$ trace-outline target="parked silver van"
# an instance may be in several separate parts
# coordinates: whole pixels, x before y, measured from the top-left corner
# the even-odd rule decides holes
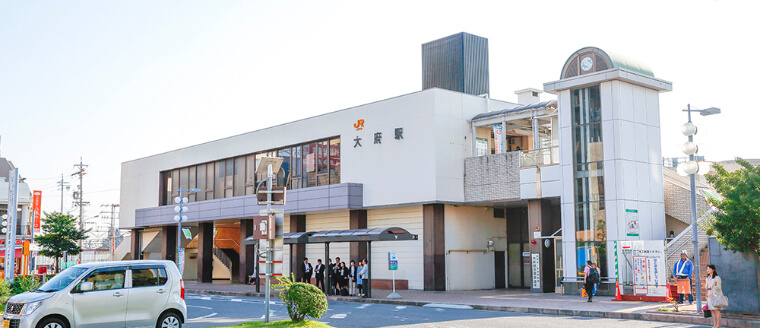
[[[6,304],[2,328],[42,328],[141,327],[180,328],[187,318],[187,308],[184,299],[184,285],[177,267],[172,261],[139,260],[135,261],[105,262],[76,265],[65,270],[35,290],[14,296]]]

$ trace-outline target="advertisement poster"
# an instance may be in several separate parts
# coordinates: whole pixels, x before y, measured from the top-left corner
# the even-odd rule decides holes
[[[488,139],[478,138],[476,140],[476,155],[479,156],[483,156],[488,155]]]
[[[650,296],[666,296],[664,288],[665,282],[661,278],[660,271],[666,270],[663,263],[660,258],[654,257],[647,257],[647,282],[648,286],[647,295]]]
[[[638,210],[630,209],[626,209],[626,228],[627,236],[639,236],[639,232],[640,230],[639,225],[638,214]]]
[[[633,256],[634,286],[634,295],[646,295],[648,292],[647,283],[648,285],[647,272],[647,262],[645,256]]]
[[[396,251],[390,251],[389,253],[388,251],[389,261],[389,270],[396,271],[394,270],[398,270],[398,260]]]
[[[533,253],[532,256],[532,288],[537,289],[541,288],[540,283],[540,258],[538,253]]]
[[[500,124],[494,124],[493,127],[495,150],[496,154],[504,152],[503,147],[503,141],[504,137],[503,134],[502,125]]]
[[[34,213],[33,222],[33,228],[35,232],[39,232],[40,230],[41,205],[41,191],[34,191],[33,194],[33,209]]]
[[[178,253],[179,261],[179,266],[178,266],[180,274],[182,274],[184,270],[185,260],[185,250],[184,248],[180,248]]]

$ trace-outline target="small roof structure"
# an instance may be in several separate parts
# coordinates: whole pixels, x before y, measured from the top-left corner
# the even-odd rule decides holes
[[[357,229],[343,230],[336,230],[313,232],[306,232],[284,233],[284,244],[310,244],[321,243],[344,242],[360,242],[383,241],[417,240],[419,236],[410,233],[405,229],[398,227],[392,227],[388,228]],[[247,245],[255,244],[256,240],[251,236],[245,239],[244,244]]]
[[[549,107],[556,108],[557,100],[551,100],[538,103],[515,107],[502,110],[493,111],[485,113],[481,113],[472,118],[472,121],[477,121],[483,119],[492,117],[497,116],[514,114],[526,111],[540,109]]]

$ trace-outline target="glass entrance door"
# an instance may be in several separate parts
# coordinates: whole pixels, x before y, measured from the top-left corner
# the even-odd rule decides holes
[[[554,251],[555,273],[555,293],[563,294],[562,279],[563,281],[562,248],[562,237],[555,237],[554,242]]]

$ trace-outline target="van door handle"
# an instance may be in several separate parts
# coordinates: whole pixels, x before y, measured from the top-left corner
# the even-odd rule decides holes
[[[124,295],[120,292],[114,292],[113,296],[116,297],[120,297]]]
[[[159,289],[158,288],[157,293],[161,294],[165,293],[165,290],[163,289]]]

